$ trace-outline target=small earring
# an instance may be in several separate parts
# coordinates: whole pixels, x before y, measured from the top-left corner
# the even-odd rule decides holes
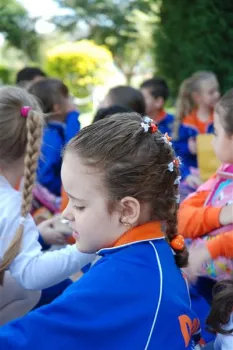
[[[131,224],[127,222],[123,222],[121,218],[120,220],[120,223],[124,225],[125,226],[130,226],[128,227],[132,228],[132,225]]]

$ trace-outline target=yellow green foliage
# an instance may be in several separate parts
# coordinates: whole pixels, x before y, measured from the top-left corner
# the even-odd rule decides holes
[[[90,94],[94,86],[104,84],[111,73],[113,69],[113,60],[110,51],[103,46],[97,45],[91,41],[83,40],[78,42],[68,43],[60,45],[48,50],[47,55],[46,70],[50,76],[56,77],[63,80],[73,94],[78,97],[84,97]]]

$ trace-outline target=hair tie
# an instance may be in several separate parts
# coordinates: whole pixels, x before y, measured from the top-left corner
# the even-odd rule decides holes
[[[23,106],[20,111],[21,116],[27,118],[29,111],[33,109],[29,106]]]
[[[176,251],[183,251],[185,248],[185,244],[184,237],[181,235],[176,235],[170,242],[170,244],[171,248],[175,250]]]
[[[170,146],[172,146],[172,142],[170,141],[172,141],[172,137],[169,136],[167,132],[166,132],[163,137],[164,142],[168,144]]]
[[[179,157],[176,157],[173,161],[175,167],[179,168],[180,164],[181,166],[181,161]]]
[[[158,127],[156,123],[151,119],[147,116],[143,117],[143,123],[142,121],[141,125],[143,128],[145,133],[149,132],[153,134],[154,133],[157,131],[158,131]]]
[[[181,176],[178,176],[174,182],[174,185],[179,185],[180,184]]]

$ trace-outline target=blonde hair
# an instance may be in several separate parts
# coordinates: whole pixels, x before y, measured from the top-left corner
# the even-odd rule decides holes
[[[25,90],[18,87],[4,87],[0,89],[0,162],[5,163],[12,163],[24,156],[24,183],[22,195],[21,213],[21,217],[25,218],[30,211],[32,199],[32,190],[36,175],[37,164],[40,153],[40,149],[43,126],[43,116],[39,106],[34,97]],[[24,227],[22,219],[18,228],[10,245],[4,254],[3,258],[0,265],[0,284],[3,284],[4,272],[20,251]],[[26,117],[21,116],[21,108],[25,106],[31,107]]]
[[[211,78],[216,78],[215,74],[211,72],[205,71],[201,71],[195,73],[185,80],[182,83],[179,90],[178,97],[176,105],[176,121],[174,125],[174,138],[177,138],[178,134],[178,131],[180,124],[184,118],[186,116],[192,112],[192,110],[196,107],[192,96],[194,92],[196,92],[200,91],[200,86],[202,81],[207,80]]]

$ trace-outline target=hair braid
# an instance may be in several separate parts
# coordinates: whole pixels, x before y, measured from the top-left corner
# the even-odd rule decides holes
[[[176,202],[176,207],[173,213],[171,213],[169,218],[166,222],[166,234],[169,241],[170,242],[172,241],[177,234],[177,214],[178,206]],[[181,250],[176,250],[172,249],[175,251],[175,260],[178,267],[187,267],[188,263],[188,258],[189,254],[187,249],[186,246],[185,246],[184,250],[180,251]]]
[[[24,162],[24,182],[22,198],[21,213],[21,217],[25,218],[30,211],[31,207],[32,197],[32,191],[35,180],[37,164],[40,153],[40,147],[43,125],[42,117],[41,119],[37,114],[37,113],[31,110],[28,114],[27,119],[26,125],[27,131],[27,139],[26,152]],[[22,221],[20,224],[11,243],[9,247],[6,251],[3,257],[0,268],[0,285],[3,285],[4,273],[6,269],[17,255],[20,250],[23,234],[24,226]]]

